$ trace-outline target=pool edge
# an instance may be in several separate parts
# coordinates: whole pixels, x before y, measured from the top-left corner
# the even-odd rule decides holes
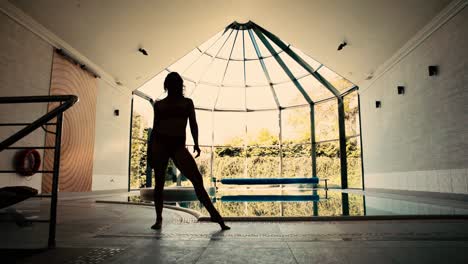
[[[387,220],[468,220],[468,215],[379,215],[377,216],[325,216],[303,217],[300,216],[296,217],[271,217],[267,216],[259,217],[231,217],[233,216],[223,217],[225,221],[234,222],[240,222],[244,221],[249,222],[270,222],[274,221],[285,222],[311,222],[315,221],[319,222],[328,221],[364,221]],[[164,205],[164,208],[170,209],[187,213],[195,217],[198,222],[210,222],[211,220],[209,216],[205,216],[194,210],[170,205]],[[114,201],[96,200],[95,203],[121,204],[130,205],[146,206],[153,207],[153,204],[133,202]]]

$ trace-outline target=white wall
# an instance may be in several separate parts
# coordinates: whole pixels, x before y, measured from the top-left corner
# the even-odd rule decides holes
[[[0,96],[19,96],[48,95],[49,91],[53,49],[53,47],[2,13],[0,11]],[[47,112],[47,104],[31,104],[23,105],[0,105],[0,123],[9,122],[32,122]],[[15,174],[0,174],[0,187],[6,186],[23,185],[29,186],[41,190],[42,175],[38,174],[27,178],[19,176]],[[45,134],[43,130],[39,129],[34,132],[13,146],[44,146]],[[17,150],[5,150],[0,153],[0,170],[13,170],[13,157]],[[19,127],[13,128],[9,127],[0,127],[0,142],[13,134],[21,128]]]
[[[468,8],[465,7],[439,28],[388,71],[370,84],[360,84],[365,182],[366,188],[379,188],[452,193],[468,193],[468,50]],[[438,65],[440,71],[437,76],[428,76],[428,65]],[[406,90],[404,95],[397,95],[397,85],[404,85]],[[376,99],[382,101],[382,108],[376,109],[375,104]]]
[[[93,174],[92,190],[126,189],[128,185],[128,168],[130,113],[131,93],[129,90],[116,88],[99,79],[98,86],[96,117],[96,133]],[[114,109],[119,109],[119,116],[114,116]]]
[[[119,87],[113,87],[101,79],[98,79],[95,150],[94,157],[92,190],[126,189],[128,184],[128,159],[131,92],[125,88]],[[35,34],[0,12],[0,96],[16,96],[49,95],[53,51],[53,47]],[[47,112],[47,104],[31,104],[29,105],[0,105],[0,122],[31,122]],[[0,174],[0,186],[26,185],[41,190],[42,175],[39,174],[26,178],[13,174]],[[39,129],[19,142],[14,146],[44,146],[45,134],[43,130]],[[13,157],[16,151],[5,150],[0,153],[0,170],[13,170]],[[0,127],[0,140],[4,140],[19,129]],[[120,116],[114,116],[114,109],[120,109]]]

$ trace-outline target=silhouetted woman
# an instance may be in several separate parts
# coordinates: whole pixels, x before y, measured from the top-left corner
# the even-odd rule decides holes
[[[150,137],[150,141],[149,145],[151,166],[154,168],[156,181],[154,192],[154,199],[156,214],[156,223],[150,228],[155,229],[160,229],[162,224],[163,196],[163,191],[165,180],[165,176],[169,158],[171,158],[176,166],[192,183],[198,198],[208,211],[213,222],[217,222],[223,230],[231,229],[224,222],[222,217],[213,205],[203,185],[203,180],[194,159],[185,146],[187,119],[190,123],[190,127],[194,143],[194,152],[199,156],[201,152],[198,143],[198,126],[196,120],[194,105],[192,100],[183,96],[183,80],[178,73],[173,72],[168,74],[164,82],[164,88],[168,95],[165,99],[158,101],[154,103],[154,116],[153,131]]]

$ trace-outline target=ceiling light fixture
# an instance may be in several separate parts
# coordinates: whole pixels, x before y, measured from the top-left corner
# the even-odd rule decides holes
[[[148,55],[147,51],[143,48],[139,48],[138,51],[142,53],[143,55],[148,56]]]
[[[339,51],[343,49],[347,44],[347,43],[348,42],[344,41],[340,44],[339,45],[337,49]]]

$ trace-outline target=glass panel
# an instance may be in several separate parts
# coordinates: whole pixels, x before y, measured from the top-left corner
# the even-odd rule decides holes
[[[312,173],[311,145],[311,144],[297,144],[293,145],[282,145],[283,161],[283,178],[308,178],[313,176]]]
[[[345,96],[343,101],[344,101],[345,120],[346,136],[348,137],[352,136],[357,135],[360,133],[359,124],[359,117],[358,96],[357,91],[355,91]]]
[[[219,32],[201,45],[200,44],[199,48],[202,52],[206,50],[210,47],[221,38],[224,32],[225,35],[224,30]]]
[[[216,109],[228,109],[232,110],[233,109],[244,110],[245,108],[245,88],[237,87],[221,87],[220,93],[216,105]]]
[[[240,60],[244,60],[243,49],[244,44],[244,40],[243,37],[245,37],[245,32],[240,30],[237,36],[231,56],[231,59]]]
[[[315,105],[314,114],[315,112],[315,125],[316,141],[319,142],[319,141],[337,139],[339,138],[338,110],[337,105],[337,99],[332,100],[328,101]]]
[[[300,50],[294,47],[290,47],[292,51],[293,51],[301,58],[310,66],[311,66],[313,70],[317,70],[317,68],[322,64],[317,61],[313,59],[309,56],[304,53]]]
[[[147,155],[147,143],[149,130],[152,126],[153,122],[153,109],[151,105],[148,101],[137,96],[134,96],[133,106],[132,129],[131,137],[132,137],[131,155],[130,166],[130,186],[132,189],[144,187],[146,183]]]
[[[306,76],[306,77],[299,79],[299,82],[312,100],[312,101],[316,102],[333,97],[334,97],[333,93],[331,92],[324,86],[314,77],[311,75]]]
[[[310,143],[311,130],[310,115],[310,109],[309,105],[304,107],[293,108],[291,109],[286,109],[282,111],[282,138],[283,144],[300,143]]]
[[[229,30],[224,33],[219,40],[215,42],[212,46],[208,48],[207,53],[213,55],[219,54],[218,53],[223,46],[227,39],[232,37],[233,36],[232,32],[236,33],[232,30]]]
[[[157,75],[153,77],[141,86],[141,87],[137,90],[142,92],[155,99],[162,99],[165,93],[164,90],[164,81],[166,77],[169,72],[165,70],[162,71],[162,72]]]
[[[181,73],[183,72],[193,63],[201,56],[201,52],[197,49],[195,49],[180,59],[178,60],[168,67],[169,70]]]
[[[184,96],[190,98],[194,97],[193,96],[194,89],[195,87],[195,83],[187,80],[184,80]]]
[[[247,95],[246,98],[246,104],[248,109],[276,109],[277,107],[272,91],[272,88],[269,86],[262,86],[258,87],[247,87],[246,90]]]
[[[237,112],[214,112],[214,145],[220,145],[243,146],[244,142],[245,134],[245,114]]]
[[[284,82],[290,80],[290,79],[286,73],[281,67],[274,57],[268,57],[270,58],[265,58],[264,60],[267,70],[272,82],[275,83]]]
[[[279,56],[283,61],[294,76],[297,78],[305,75],[309,73],[301,66],[289,56],[286,52],[283,52],[279,54]]]
[[[200,145],[204,145],[211,146],[212,140],[212,112],[210,111],[200,110],[196,110],[196,117],[198,126],[199,134],[199,143]],[[190,124],[188,121],[186,131],[186,141],[188,145],[192,145],[193,143],[193,139],[190,128]]]
[[[317,167],[317,173],[319,178],[328,179],[328,187],[341,187],[341,171],[339,151],[339,141],[333,141],[329,142],[317,143],[316,151]]]
[[[246,85],[250,86],[255,85],[253,86],[260,85],[268,85],[269,83],[259,60],[254,60],[250,61],[246,61],[245,63],[246,70]]]
[[[230,61],[228,65],[227,71],[223,81],[223,85],[228,86],[243,86],[245,82],[244,77],[244,63],[241,61]]]
[[[153,123],[154,110],[150,102],[140,97],[135,95],[134,97],[133,95],[133,115],[136,116],[141,116],[139,117],[138,117],[140,124],[138,127],[139,129],[133,134],[134,138],[135,136],[140,137],[142,134],[144,129],[152,127]]]
[[[279,146],[261,146],[263,147],[255,146],[248,146],[247,149],[247,173],[248,177],[253,178],[275,178],[279,177]]]
[[[236,30],[231,34],[227,40],[223,45],[220,50],[216,57],[218,57],[226,59],[226,60],[230,58],[231,52],[231,51],[236,40],[236,38],[239,38],[239,34],[237,33],[238,31]],[[242,37],[241,34],[240,37]]]
[[[218,59],[214,59],[212,63],[209,66],[206,72],[202,75],[201,79],[202,81],[211,83],[215,85],[220,85],[225,71],[227,66],[227,60]]]
[[[211,57],[207,55],[202,55],[198,60],[187,68],[181,75],[189,79],[197,82],[203,75],[212,61]]]
[[[358,94],[356,90],[344,97],[345,122],[346,134],[348,138],[346,142],[347,157],[348,175],[348,188],[362,188],[361,146],[360,144],[359,115]],[[356,135],[358,137],[349,138]]]
[[[243,147],[235,147],[228,146],[224,147],[216,147],[213,168],[213,174],[217,179],[230,178],[240,178],[244,177],[245,159],[245,153]]]
[[[362,189],[362,175],[361,158],[360,137],[355,137],[347,140],[346,144],[347,158],[348,180],[348,188],[357,188]]]
[[[200,147],[201,151],[201,153],[199,157],[195,159],[196,162],[199,170],[203,178],[203,182],[205,187],[213,186],[212,185],[211,178],[211,164],[210,166],[211,160],[211,147]],[[192,148],[189,148],[190,151],[192,151]]]
[[[279,130],[278,115],[278,111],[261,111],[259,112],[251,112],[247,113],[247,129],[248,145],[275,145],[279,144]]]
[[[290,82],[281,84],[277,85],[274,85],[274,89],[275,91],[281,106],[283,107],[287,107],[299,105],[303,105],[307,104],[307,101],[306,101],[301,93],[295,85],[294,83]]]
[[[245,59],[250,60],[257,60],[259,59],[249,34],[248,35],[248,31],[244,31],[244,36],[245,54]]]
[[[350,81],[337,74],[328,68],[324,66],[318,70],[318,73],[335,87],[338,91],[342,93],[355,86],[350,82]]]
[[[194,90],[192,96],[195,107],[203,108],[208,109],[212,109],[214,105],[218,91],[219,87],[215,86],[211,86],[203,84],[198,84],[198,86],[194,88]]]

